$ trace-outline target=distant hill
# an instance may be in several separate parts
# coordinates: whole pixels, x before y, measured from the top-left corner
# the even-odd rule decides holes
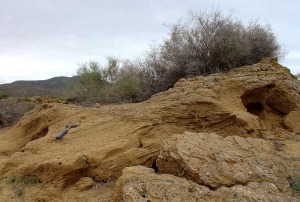
[[[4,84],[0,85],[0,94],[7,94],[8,96],[17,97],[21,97],[38,96],[40,95],[56,97],[64,97],[69,93],[71,85],[78,82],[78,78],[77,76],[71,77],[65,77],[61,76],[63,77],[56,77],[49,79],[45,80],[25,81],[16,81],[8,84]]]

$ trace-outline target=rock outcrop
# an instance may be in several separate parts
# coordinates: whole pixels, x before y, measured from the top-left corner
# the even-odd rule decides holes
[[[83,177],[79,179],[80,180],[76,182],[75,185],[80,191],[82,191],[90,188],[96,184],[90,177]]]
[[[287,193],[287,182],[282,178],[299,173],[300,162],[299,141],[295,137],[299,132],[300,114],[300,85],[296,77],[290,74],[289,70],[272,60],[264,60],[257,64],[234,69],[225,74],[217,74],[178,81],[175,86],[167,91],[155,95],[147,101],[136,104],[110,105],[87,108],[59,103],[44,104],[26,115],[14,126],[0,131],[0,201],[5,201],[13,197],[17,199],[16,193],[22,191],[22,200],[32,201],[36,200],[45,201],[77,200],[86,199],[84,193],[88,193],[98,202],[102,196],[97,196],[97,190],[93,191],[95,186],[100,183],[115,182],[121,175],[123,168],[131,166],[142,165],[148,167],[154,167],[159,166],[159,161],[155,162],[160,152],[162,141],[171,138],[175,134],[182,134],[187,131],[195,133],[217,133],[220,146],[237,141],[236,146],[227,146],[232,150],[214,150],[219,152],[226,151],[233,159],[223,162],[217,162],[221,159],[227,160],[225,155],[220,154],[206,157],[215,162],[217,167],[213,167],[212,162],[206,162],[211,169],[218,168],[223,164],[227,166],[226,170],[212,170],[219,178],[206,178],[190,164],[184,165],[185,173],[191,175],[188,179],[206,186],[213,189],[224,189],[228,186],[247,186],[251,183],[266,183],[275,185],[280,192]],[[90,177],[96,184],[93,188],[79,192],[75,184],[84,177]],[[71,129],[61,140],[55,141],[56,135],[64,129],[68,123],[80,123],[79,127]],[[38,183],[25,187],[23,181],[28,176],[36,176]],[[106,193],[113,193],[109,185],[107,189]],[[181,162],[190,162],[196,160],[192,158]],[[247,139],[235,137],[222,138],[229,136],[239,136]],[[243,168],[247,167],[251,170],[247,173]],[[198,141],[204,148],[209,146]],[[249,158],[250,159],[238,161],[238,158]],[[6,183],[12,179],[18,179],[11,183]],[[166,173],[171,170],[165,166]],[[233,173],[235,168],[240,173]],[[160,160],[161,171],[164,170]],[[274,143],[275,150],[271,148]],[[234,166],[239,164],[241,168]],[[249,148],[243,150],[244,146]]]
[[[191,180],[203,185],[214,188],[218,188],[223,186],[228,187],[236,185],[245,185],[251,182],[269,182],[274,184],[282,191],[286,191],[290,188],[287,181],[288,175],[286,166],[282,160],[274,154],[276,154],[274,146],[271,142],[260,139],[248,138],[244,138],[236,136],[230,136],[225,138],[213,133],[194,133],[186,132],[181,135],[175,135],[171,138],[163,141],[161,152],[156,162],[159,172],[171,174]]]
[[[122,201],[126,202],[137,201],[145,202],[150,201],[154,202],[165,201],[179,202],[184,201],[252,201],[272,201],[276,202],[287,201],[300,201],[300,200],[291,196],[287,196],[281,193],[274,184],[263,182],[262,183],[252,182],[244,186],[240,185],[229,187],[231,188],[223,187],[215,190],[211,190],[208,188],[182,178],[175,177],[175,176],[166,174],[158,175],[149,170],[144,169],[140,167],[132,167],[126,169],[131,172],[125,171],[119,179],[115,188],[115,192],[113,197],[113,201]]]

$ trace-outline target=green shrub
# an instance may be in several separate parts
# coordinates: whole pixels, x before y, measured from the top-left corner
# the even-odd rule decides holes
[[[7,93],[0,93],[0,99],[5,99],[9,97]]]
[[[291,176],[289,180],[289,181],[291,187],[295,192],[300,193],[300,174],[296,174],[296,175]]]
[[[99,63],[95,61],[91,61],[88,63],[82,64],[78,70],[77,69],[77,74],[79,78],[80,83],[90,92],[94,92],[98,90],[105,84],[104,78],[104,74]]]
[[[114,103],[135,102],[142,101],[150,97],[149,85],[152,77],[151,76],[150,71],[146,71],[146,69],[138,67],[139,63],[127,60],[122,61],[116,58],[112,57],[108,57],[106,66],[102,66],[98,63],[93,61],[82,65],[78,68],[77,74],[79,78],[80,84],[74,85],[72,86],[76,88],[75,93],[67,99],[71,102],[76,102],[84,105],[88,104],[92,102],[105,103]]]
[[[133,102],[137,96],[140,92],[140,88],[138,83],[136,81],[132,80],[124,80],[122,81],[121,81],[116,84],[117,86],[117,91],[120,96],[121,100],[129,102]]]

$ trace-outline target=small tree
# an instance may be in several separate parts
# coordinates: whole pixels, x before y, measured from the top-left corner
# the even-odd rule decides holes
[[[144,82],[146,78],[145,77],[142,72],[144,71],[142,69],[138,67],[137,63],[135,63],[129,60],[125,60],[123,61],[122,62],[122,66],[120,69],[118,77],[116,84],[117,91],[122,100],[126,102],[135,102],[140,99],[140,96],[142,89],[146,89],[144,87],[145,83]]]
[[[91,62],[80,65],[80,67],[77,71],[77,74],[79,78],[80,83],[90,92],[95,92],[101,88],[105,83],[103,70],[102,70],[100,65],[98,62],[94,61],[89,61]]]
[[[153,79],[149,71],[143,68],[138,67],[143,65],[138,60],[136,61],[124,60],[122,61],[117,58],[113,57],[108,57],[106,66],[102,67],[101,68],[100,64],[94,61],[81,65],[77,72],[79,79],[81,84],[87,91],[78,90],[77,95],[70,98],[69,100],[80,100],[103,103],[137,102],[145,100],[151,96],[150,88],[150,84]]]
[[[107,58],[107,64],[105,68],[103,70],[103,75],[105,80],[110,83],[113,83],[117,81],[119,72],[120,61],[119,59],[115,57],[110,56],[108,57]]]

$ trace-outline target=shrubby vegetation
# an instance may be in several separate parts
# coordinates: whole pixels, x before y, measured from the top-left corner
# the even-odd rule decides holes
[[[289,180],[290,185],[291,187],[294,191],[299,193],[300,195],[300,174],[296,174],[296,175],[291,176]]]
[[[30,111],[35,107],[36,107],[36,103],[31,102],[30,103],[28,98],[18,98],[14,99],[10,98],[8,99],[4,99],[0,100],[0,128],[10,126],[14,124],[18,121],[19,121],[22,116],[26,113]]]
[[[5,99],[9,97],[10,96],[6,93],[4,93],[0,92],[0,99]]]
[[[267,57],[273,57],[280,58],[283,54],[274,34],[269,25],[262,25],[257,22],[252,22],[245,26],[241,21],[236,19],[229,15],[224,15],[219,11],[214,11],[210,13],[197,13],[191,12],[187,19],[171,25],[169,37],[160,44],[151,46],[143,58],[134,61],[126,60],[120,60],[113,57],[108,57],[106,66],[102,66],[98,63],[94,61],[81,65],[77,72],[81,85],[81,98],[85,98],[93,102],[108,103],[133,102],[137,102],[145,100],[155,93],[166,90],[171,87],[181,78],[187,78],[219,72],[225,72],[233,68],[256,63],[262,58]]]
[[[146,70],[145,68],[140,68],[140,65],[137,61],[123,60],[113,57],[108,57],[106,66],[101,66],[97,61],[91,61],[85,64],[81,64],[77,72],[80,84],[76,85],[77,90],[76,95],[68,98],[68,100],[78,102],[85,105],[95,102],[102,103],[112,103],[135,102],[139,102],[149,98],[151,94],[150,89],[151,89],[150,85],[153,80],[151,76],[151,72]]]

